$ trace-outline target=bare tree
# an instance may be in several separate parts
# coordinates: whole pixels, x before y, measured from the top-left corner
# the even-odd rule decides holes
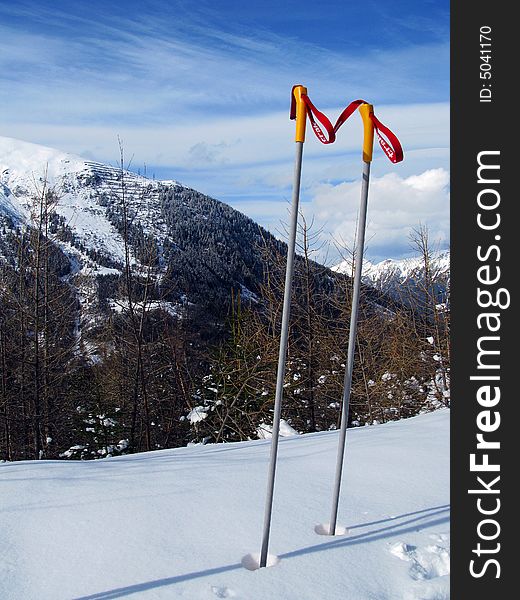
[[[450,340],[449,282],[446,289],[446,294],[444,298],[440,298],[436,288],[436,277],[434,256],[427,226],[421,224],[418,228],[414,229],[411,235],[411,245],[418,253],[422,264],[423,278],[419,285],[419,298],[416,297],[416,306],[424,305],[423,311],[427,318],[427,328],[431,333],[430,338],[434,340],[431,345],[434,352],[433,358],[437,364],[437,369],[432,381],[439,401],[448,406],[450,402],[449,398]]]

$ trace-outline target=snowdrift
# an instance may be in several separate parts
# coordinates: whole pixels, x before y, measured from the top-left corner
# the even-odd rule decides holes
[[[103,600],[119,598],[210,600],[225,598],[252,600],[444,600],[449,599],[449,410],[443,410],[398,422],[349,430],[338,524],[347,530],[343,536],[318,535],[329,518],[338,433],[330,432],[283,438],[280,445],[270,549],[273,567],[249,571],[248,562],[260,548],[269,448],[269,440],[181,448],[89,462],[33,461],[0,464],[0,597],[10,600]]]

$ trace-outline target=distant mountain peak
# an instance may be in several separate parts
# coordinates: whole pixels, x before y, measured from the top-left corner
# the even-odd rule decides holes
[[[411,273],[424,268],[423,259],[417,256],[398,259],[388,258],[376,263],[374,263],[364,257],[363,264],[363,277],[374,280],[378,278],[378,275],[391,271],[396,275],[404,279],[408,278]],[[432,265],[435,271],[444,272],[448,272],[450,268],[450,250],[432,251],[431,253]],[[352,258],[347,259],[332,267],[332,270],[339,273],[350,274],[353,269]]]
[[[409,291],[418,290],[421,286],[425,276],[424,260],[417,256],[408,258],[398,259],[388,258],[377,263],[373,263],[365,259],[363,265],[362,282],[403,301],[403,287]],[[431,252],[431,276],[441,298],[443,297],[449,284],[450,274],[450,250],[443,250]],[[333,271],[349,275],[353,273],[352,259],[348,258],[332,268]]]
[[[148,231],[158,238],[165,236],[165,224],[160,219],[159,193],[162,188],[174,186],[185,187],[176,181],[160,182],[132,172],[48,147],[7,137],[0,137],[0,212],[18,221],[31,223],[31,212],[45,187],[55,192],[57,203],[54,210],[73,231],[77,243],[102,254],[116,262],[124,260],[124,242],[109,213],[108,203],[122,201],[123,194],[130,210],[135,214],[139,208],[139,220],[144,232]]]
[[[85,170],[85,160],[78,156],[60,151],[46,146],[0,136],[0,180],[4,183],[10,183],[15,186],[18,180],[26,181],[28,176],[34,178],[34,183],[46,177],[51,186],[57,178],[69,173]]]
[[[138,278],[153,271],[153,278],[157,283],[156,294],[168,295],[173,301],[185,294],[193,301],[205,302],[218,313],[227,302],[231,290],[242,289],[247,300],[254,301],[263,275],[261,249],[267,241],[275,249],[284,246],[251,219],[226,204],[172,180],[163,181],[148,178],[140,174],[44,146],[0,136],[0,260],[16,269],[16,242],[24,227],[38,226],[43,191],[52,191],[47,223],[51,243],[63,254],[70,267],[68,276],[87,275],[95,279],[100,275],[109,275],[116,279],[123,272],[127,257]],[[118,286],[115,281],[94,284]],[[104,288],[100,295],[109,293]]]

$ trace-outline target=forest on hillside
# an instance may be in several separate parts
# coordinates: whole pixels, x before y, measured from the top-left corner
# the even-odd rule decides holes
[[[187,190],[162,190],[163,218],[177,241],[166,248],[144,232],[124,196],[107,203],[124,241],[124,261],[118,273],[88,275],[75,273],[62,246],[74,236],[56,213],[57,194],[47,189],[34,201],[33,225],[17,225],[4,219],[1,239],[3,259],[0,264],[0,457],[4,460],[59,458],[89,459],[201,443],[229,442],[261,437],[271,424],[278,353],[286,246],[265,235],[248,219],[249,239],[244,244],[244,222],[219,202],[209,218],[189,219],[187,214],[200,199]],[[439,303],[430,267],[431,255],[427,231],[420,227],[412,240],[425,268],[423,286],[404,302],[391,301],[368,286],[363,287],[349,425],[360,426],[403,418],[449,404],[449,302]],[[333,272],[314,260],[316,239],[311,227],[302,222],[296,267],[282,419],[299,433],[336,429],[339,424],[349,325],[352,278]]]

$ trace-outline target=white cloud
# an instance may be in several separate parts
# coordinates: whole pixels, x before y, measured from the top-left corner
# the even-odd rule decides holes
[[[53,146],[63,150],[79,153],[96,151],[99,160],[111,160],[117,153],[117,134],[123,138],[128,154],[134,154],[138,163],[146,162],[155,166],[184,167],[207,169],[213,162],[215,170],[220,170],[222,161],[237,169],[258,166],[257,181],[269,185],[279,186],[283,179],[288,186],[292,179],[292,173],[294,122],[289,120],[288,110],[241,116],[205,115],[194,122],[187,123],[173,117],[168,125],[118,124],[95,125],[80,123],[72,125],[63,125],[6,123],[2,130],[4,135]],[[414,172],[417,172],[417,160],[423,164],[423,170],[432,165],[426,163],[433,158],[430,151],[447,150],[449,141],[449,105],[445,103],[431,104],[380,106],[375,108],[379,118],[398,134],[405,151],[405,162],[393,166],[377,147],[374,156],[378,173],[408,169],[410,153],[415,152]],[[336,143],[326,147],[318,142],[309,127],[304,153],[304,180],[307,185],[316,180],[354,178],[358,176],[360,151],[362,136],[361,121],[356,114],[340,130]],[[338,116],[342,108],[324,109],[333,117]],[[194,161],[194,151],[200,160]]]
[[[377,116],[400,136],[405,152],[405,162],[393,166],[377,148],[374,159],[369,214],[370,247],[393,257],[405,248],[408,228],[426,220],[444,240],[448,238],[447,193],[434,173],[449,169],[449,103],[430,101],[447,96],[445,71],[450,47],[445,40],[427,45],[406,45],[400,50],[340,52],[262,30],[223,30],[213,16],[175,8],[173,18],[165,19],[146,11],[138,18],[122,15],[99,22],[88,16],[81,17],[35,6],[30,10],[13,3],[0,7],[0,12],[37,21],[42,27],[24,30],[0,24],[1,134],[38,143],[114,164],[118,159],[118,135],[123,139],[126,154],[135,169],[147,164],[149,173],[161,168],[163,177],[176,179],[233,205],[272,230],[285,215],[293,178],[294,124],[288,120],[289,91],[294,83],[306,83],[312,100],[334,120],[345,104],[358,96],[375,103]],[[305,147],[302,180],[302,205],[335,235],[351,239],[355,226],[360,165],[361,123],[355,114],[339,133],[336,144],[321,146],[310,129]],[[393,198],[392,209],[385,209],[382,197]],[[408,104],[394,104],[405,97]],[[333,213],[325,200],[337,208]]]
[[[421,45],[407,45],[398,50],[343,52],[326,49],[315,43],[252,28],[239,34],[221,29],[210,16],[198,23],[192,11],[178,12],[165,19],[144,10],[138,19],[123,15],[100,20],[92,16],[80,18],[59,9],[50,11],[34,6],[31,11],[17,9],[12,3],[0,10],[38,23],[40,28],[29,30],[0,24],[0,78],[4,79],[3,112],[7,121],[64,124],[82,121],[87,115],[91,123],[98,124],[108,118],[137,125],[139,121],[169,123],[172,118],[198,117],[205,112],[241,115],[270,110],[288,100],[290,88],[296,82],[304,82],[319,105],[362,96],[373,102],[392,101],[403,96],[403,88],[411,102],[447,97],[446,79],[442,74],[449,60],[449,46],[446,41]]]
[[[431,240],[444,245],[448,244],[449,221],[449,173],[443,169],[431,169],[420,174],[403,178],[393,172],[378,178],[372,178],[370,183],[367,228],[367,255],[376,258],[387,258],[401,255],[410,250],[410,233],[421,224],[428,226]],[[325,227],[324,234],[332,236],[336,241],[345,243],[347,247],[353,247],[357,225],[360,197],[360,181],[341,183],[337,185],[322,183],[313,188],[313,198],[311,204],[305,207],[305,212],[315,214],[317,223]]]

